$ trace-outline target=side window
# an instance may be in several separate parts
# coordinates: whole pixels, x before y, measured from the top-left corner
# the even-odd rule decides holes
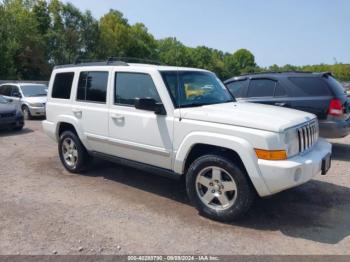
[[[290,77],[289,80],[297,87],[294,91],[294,95],[297,96],[328,96],[332,95],[327,84],[325,80],[319,77]]]
[[[11,96],[11,86],[5,85],[3,86],[1,86],[0,89],[0,94],[6,96]]]
[[[106,103],[107,90],[108,82],[108,72],[81,72],[79,79],[77,95],[77,100],[83,101],[87,101],[101,103]]]
[[[73,72],[69,72],[67,73],[58,73],[56,74],[53,86],[52,93],[52,98],[67,99],[71,98],[70,97],[71,90],[74,76],[74,74]]]
[[[276,84],[276,81],[268,79],[254,79],[250,81],[250,82],[248,90],[248,97],[273,97],[274,95],[275,88]]]
[[[281,84],[277,83],[276,86],[275,92],[274,96],[277,97],[282,97],[287,95],[287,93],[285,89]]]
[[[16,86],[12,86],[11,89],[11,95],[12,97],[17,96],[19,96],[20,92],[18,87]]]
[[[153,81],[150,75],[141,73],[116,73],[115,90],[115,104],[134,106],[136,98],[152,98],[159,102],[161,101]]]
[[[248,80],[238,80],[240,81],[235,81],[228,84],[227,83],[227,87],[231,93],[235,98],[240,98],[245,96],[245,92],[248,82]]]

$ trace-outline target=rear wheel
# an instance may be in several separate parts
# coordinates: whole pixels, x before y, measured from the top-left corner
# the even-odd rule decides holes
[[[186,186],[188,195],[191,201],[201,214],[212,219],[227,222],[234,220],[244,214],[250,207],[254,199],[255,194],[246,174],[236,164],[222,156],[212,155],[206,155],[199,158],[193,162],[188,171],[186,178]]]
[[[74,132],[70,131],[64,131],[60,137],[58,147],[60,159],[62,163],[67,170],[72,173],[79,173],[84,171],[87,169],[89,158],[90,158],[88,153],[78,137]]]
[[[15,131],[21,131],[23,129],[24,125],[25,124],[18,126],[12,129]]]

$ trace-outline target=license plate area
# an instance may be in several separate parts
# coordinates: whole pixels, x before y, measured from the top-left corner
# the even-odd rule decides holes
[[[331,167],[331,154],[328,154],[327,156],[323,158],[322,163],[322,168],[321,166],[322,174],[322,175],[326,175],[329,170]]]

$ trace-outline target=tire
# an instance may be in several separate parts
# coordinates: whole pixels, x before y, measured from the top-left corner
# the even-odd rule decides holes
[[[224,222],[231,222],[237,219],[247,212],[251,206],[254,200],[256,194],[247,175],[239,166],[223,156],[215,155],[205,155],[195,160],[189,168],[186,177],[186,188],[189,199],[197,209],[200,214],[211,219]]]
[[[24,125],[23,125],[13,128],[13,130],[19,132],[17,131],[21,131],[24,127]]]
[[[32,118],[32,116],[28,107],[27,106],[23,106],[22,110],[23,114],[25,120],[31,120]]]
[[[87,151],[76,134],[71,131],[64,131],[61,135],[59,139],[58,147],[59,155],[61,161],[66,170],[72,173],[81,173],[87,170],[90,157]]]

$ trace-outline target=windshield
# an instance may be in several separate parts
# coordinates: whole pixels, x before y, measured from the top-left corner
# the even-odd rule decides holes
[[[9,102],[8,101],[8,99],[7,101],[4,97],[0,96],[0,103],[4,104]]]
[[[218,78],[213,73],[197,71],[162,71],[161,74],[171,96],[174,104],[176,108],[181,107],[190,107],[223,103],[234,102],[233,98],[226,88]]]
[[[27,97],[48,96],[47,95],[47,87],[44,85],[25,85],[21,86],[21,88],[22,91],[24,96]]]

